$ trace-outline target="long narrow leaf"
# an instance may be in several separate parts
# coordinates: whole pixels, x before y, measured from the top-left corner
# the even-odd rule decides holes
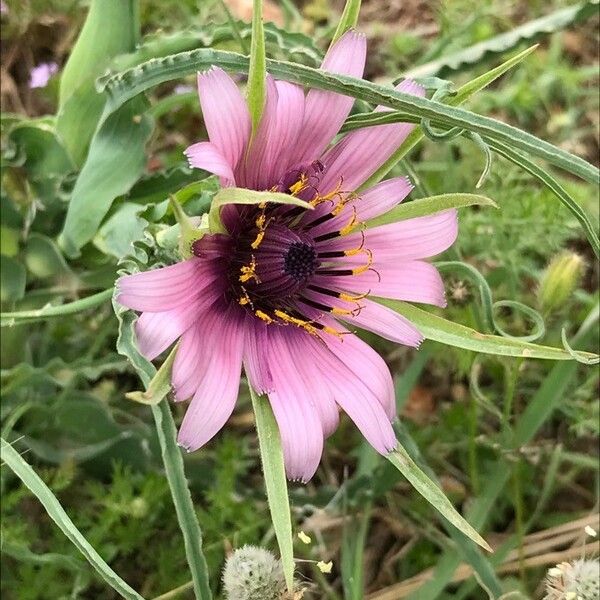
[[[491,552],[491,547],[477,532],[456,510],[440,489],[415,463],[400,443],[396,450],[387,455],[388,460],[402,473],[415,489],[421,495],[456,528],[479,545]]]
[[[283,61],[266,60],[267,71],[279,78],[311,87],[342,93],[373,104],[380,104],[389,108],[430,120],[433,125],[449,128],[457,127],[480,134],[485,137],[507,143],[524,152],[543,159],[592,183],[600,182],[600,173],[598,169],[581,158],[506,123],[459,108],[403,93],[390,88],[355,78],[323,71],[302,65]],[[188,75],[214,64],[233,71],[248,71],[249,58],[236,53],[206,49],[201,49],[172,55],[158,60],[149,61],[135,68],[116,75],[102,82],[108,94],[107,113],[117,109],[121,104],[158,84]]]
[[[391,308],[411,321],[422,333],[427,338],[444,344],[478,352],[494,355],[569,361],[575,358],[566,350],[552,347],[539,345],[504,337],[480,333],[468,327],[447,320],[410,304],[394,300],[377,298],[377,301]],[[595,354],[579,351],[574,354],[584,360],[595,358]]]
[[[187,483],[181,451],[176,442],[177,433],[168,402],[164,400],[151,407],[157,430],[164,466],[179,524],[184,540],[186,556],[192,577],[194,590],[197,600],[210,600],[212,596],[210,591],[208,569],[202,549],[202,535]],[[156,369],[137,350],[134,329],[135,316],[132,312],[126,310],[113,299],[113,304],[119,323],[119,333],[116,346],[119,353],[127,357],[132,363],[147,390],[156,373]]]
[[[277,425],[268,401],[265,397],[259,397],[250,389],[256,424],[268,502],[274,529],[279,547],[285,580],[289,591],[293,591],[293,581],[294,565],[292,528],[288,492],[281,443]]]
[[[459,106],[469,98],[479,91],[485,88],[505,73],[518,64],[533,52],[537,48],[536,44],[519,53],[512,57],[493,69],[474,79],[461,86],[457,91],[456,95],[448,97],[447,103],[451,106]],[[365,189],[382,179],[417,143],[425,137],[421,128],[415,128],[399,148],[391,156],[363,185]]]
[[[356,27],[360,11],[361,4],[361,0],[346,0],[345,6],[330,45],[332,45],[349,29]]]
[[[256,133],[261,119],[264,107],[266,95],[266,58],[265,41],[262,12],[262,0],[253,0],[252,33],[248,80],[247,97],[252,126],[252,139]]]
[[[128,600],[143,600],[143,597],[139,594],[114,572],[90,544],[80,531],[76,527],[62,507],[58,499],[30,466],[10,444],[3,439],[0,439],[0,450],[1,460],[12,470],[40,501],[50,517],[67,537],[72,542],[101,577],[120,595]]]

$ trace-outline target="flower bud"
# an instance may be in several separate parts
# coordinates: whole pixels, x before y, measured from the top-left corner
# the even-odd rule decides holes
[[[555,256],[546,268],[542,275],[538,292],[538,301],[541,308],[546,314],[553,312],[562,307],[576,288],[579,283],[583,269],[583,258],[574,252],[566,251]]]
[[[281,562],[275,558],[271,552],[261,548],[247,545],[235,551],[227,560],[223,573],[223,583],[227,600],[280,600],[286,597],[286,587]]]
[[[563,600],[567,599],[588,600],[597,600],[600,596],[600,579],[598,575],[600,571],[600,565],[598,559],[591,560],[577,560],[570,563],[564,562],[549,569],[546,579],[546,594],[543,600]]]

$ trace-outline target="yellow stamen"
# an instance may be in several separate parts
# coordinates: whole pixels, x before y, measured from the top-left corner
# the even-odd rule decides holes
[[[262,311],[260,310],[256,310],[254,314],[259,318],[267,323],[272,323],[273,321],[272,317],[271,317]]]
[[[360,267],[358,267],[352,270],[352,275],[356,275],[361,274],[365,272],[371,268],[373,262],[372,253],[370,250],[365,250],[368,256],[368,260],[367,264]]]
[[[256,282],[256,283],[260,283],[260,280],[258,276],[255,271],[256,269],[256,261],[254,256],[252,256],[250,264],[246,266],[243,266],[240,268],[241,274],[239,277],[239,281],[243,283],[248,281],[253,278]]]
[[[291,186],[290,186],[289,190],[292,196],[295,196],[301,192],[305,189],[308,181],[306,174],[302,173],[299,180]]]
[[[352,295],[345,293],[340,293],[338,297],[342,300],[349,302],[357,302],[360,300],[365,298],[369,295],[370,291],[363,294],[357,295]]]
[[[340,315],[353,315],[355,311],[356,310],[342,309],[344,308],[333,307],[330,312],[333,314]]]
[[[339,235],[342,236],[348,235],[356,226],[358,224],[356,212],[356,210],[353,206],[353,214],[348,224],[342,228],[339,232]]]
[[[251,244],[251,248],[255,250],[256,249],[257,249],[264,238],[265,234],[265,232],[263,231],[259,231],[255,239]]]

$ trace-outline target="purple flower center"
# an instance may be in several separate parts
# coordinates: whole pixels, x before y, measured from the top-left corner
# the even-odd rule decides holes
[[[284,272],[296,280],[300,281],[304,280],[315,272],[318,264],[317,257],[317,253],[313,245],[303,242],[295,242],[289,248],[284,260]]]
[[[193,251],[197,256],[208,258],[216,253],[223,257],[227,280],[226,295],[229,301],[268,324],[296,325],[315,335],[320,331],[339,334],[336,330],[320,323],[321,317],[328,313],[339,316],[356,314],[361,308],[359,302],[368,292],[356,295],[339,291],[345,287],[341,280],[371,270],[372,253],[363,247],[364,241],[354,242],[348,247],[335,245],[336,241],[356,230],[361,224],[352,205],[357,196],[339,191],[339,187],[325,195],[320,195],[316,189],[323,166],[318,162],[307,167],[290,171],[274,189],[304,199],[314,207],[314,212],[300,207],[268,203],[231,207],[227,217],[229,235],[206,236],[194,244]]]

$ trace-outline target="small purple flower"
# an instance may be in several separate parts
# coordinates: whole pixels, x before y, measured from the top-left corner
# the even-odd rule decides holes
[[[185,84],[179,84],[173,89],[174,93],[178,95],[192,92],[194,90],[193,86]]]
[[[50,62],[46,63],[41,63],[32,69],[30,72],[29,88],[41,88],[46,87],[50,79],[58,70],[58,65],[54,62]]]
[[[8,12],[8,7],[3,0],[0,0],[0,14],[7,14]]]
[[[424,338],[417,328],[402,316],[370,298],[380,297],[445,306],[444,285],[436,268],[424,260],[447,249],[457,239],[457,211],[453,210],[365,229],[362,224],[391,210],[408,195],[413,187],[405,177],[390,178],[360,193],[355,192],[400,146],[414,126],[402,123],[376,126],[351,132],[331,145],[354,102],[353,98],[314,88],[305,93],[301,86],[267,77],[267,97],[262,120],[251,143],[251,119],[244,99],[233,79],[217,67],[197,75],[200,102],[210,141],[195,143],[185,151],[191,166],[218,174],[222,186],[286,193],[312,204],[313,210],[268,203],[261,205],[226,205],[220,214],[227,233],[206,235],[192,244],[193,257],[175,265],[119,278],[118,302],[142,313],[135,325],[140,351],[151,361],[181,338],[171,373],[176,401],[192,398],[177,439],[189,452],[200,448],[221,429],[235,408],[242,367],[253,389],[269,398],[280,432],[288,478],[308,481],[318,467],[325,439],[337,429],[340,407],[351,418],[372,446],[384,455],[398,445],[391,423],[396,414],[393,379],[382,357],[341,323],[365,329],[401,344],[417,347]],[[351,30],[328,51],[321,69],[361,78],[366,60],[366,39]],[[425,89],[409,79],[396,89],[423,97]]]

